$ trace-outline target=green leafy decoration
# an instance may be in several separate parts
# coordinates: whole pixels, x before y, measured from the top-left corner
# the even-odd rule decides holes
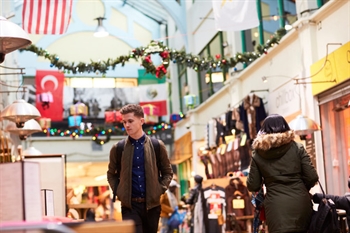
[[[140,47],[132,50],[129,55],[123,55],[112,59],[111,57],[104,61],[95,61],[91,60],[89,63],[83,62],[73,62],[61,61],[58,55],[54,54],[50,54],[47,50],[38,47],[34,45],[30,45],[30,46],[21,50],[33,52],[40,56],[50,60],[50,67],[55,67],[65,73],[71,74],[84,73],[89,73],[93,72],[97,74],[102,73],[104,76],[110,68],[114,70],[116,66],[120,64],[122,66],[131,59],[137,60],[141,59],[141,64],[145,69],[146,73],[150,73],[154,75],[158,78],[162,78],[167,72],[170,62],[184,64],[188,67],[193,69],[198,72],[218,68],[224,69],[233,68],[240,63],[247,66],[258,58],[267,53],[268,49],[278,44],[281,39],[286,33],[285,29],[281,28],[263,45],[257,45],[257,52],[251,52],[237,53],[232,57],[228,58],[217,56],[216,57],[200,58],[191,54],[188,54],[184,51],[178,51],[174,49],[170,49],[164,45],[162,41],[151,41],[147,47]],[[151,59],[151,54],[158,54],[161,59],[161,63],[159,66],[155,66]]]

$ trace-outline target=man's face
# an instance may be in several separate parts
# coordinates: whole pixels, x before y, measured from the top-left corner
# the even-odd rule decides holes
[[[128,135],[135,139],[137,139],[142,136],[143,130],[142,131],[142,126],[144,123],[144,118],[138,117],[135,116],[134,113],[127,113],[129,114],[122,115],[123,123],[124,126]]]

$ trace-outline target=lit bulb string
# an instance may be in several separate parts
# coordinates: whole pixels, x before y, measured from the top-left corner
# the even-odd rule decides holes
[[[32,45],[19,51],[25,50],[35,53],[39,56],[43,57],[51,62],[50,67],[56,67],[62,72],[70,74],[71,72],[74,74],[88,72],[86,73],[94,72],[97,74],[102,73],[103,77],[110,68],[114,69],[120,63],[122,67],[131,59],[137,60],[141,59],[141,64],[145,69],[146,73],[150,73],[154,75],[158,78],[162,78],[166,74],[170,62],[184,64],[189,68],[191,68],[198,72],[203,71],[208,71],[219,67],[222,69],[234,68],[240,63],[247,66],[255,60],[264,54],[267,54],[268,49],[276,45],[286,33],[285,29],[281,28],[263,45],[257,45],[257,52],[248,52],[238,53],[233,57],[227,58],[216,55],[214,59],[211,55],[207,58],[200,58],[196,55],[188,54],[183,50],[179,51],[169,48],[163,44],[163,41],[156,41],[152,40],[146,47],[139,47],[134,49],[127,55],[120,56],[114,59],[110,58],[104,61],[91,61],[90,63],[82,62],[73,62],[61,61],[58,55],[49,53],[48,51],[33,45]],[[158,66],[154,65],[151,59],[151,54],[158,54],[163,62]]]
[[[111,136],[123,136],[127,135],[124,127],[120,127],[114,126],[116,127],[104,129],[106,128],[79,129],[77,128],[73,129],[73,128],[66,129],[47,128],[42,131],[46,136],[52,136],[71,137],[74,139],[86,136],[92,136],[92,140],[96,143],[102,145],[110,141]],[[163,130],[170,129],[173,127],[169,124],[165,123],[160,123],[160,124],[152,126],[147,127],[143,130],[149,135],[151,135]],[[101,139],[100,137],[106,137],[105,139]]]

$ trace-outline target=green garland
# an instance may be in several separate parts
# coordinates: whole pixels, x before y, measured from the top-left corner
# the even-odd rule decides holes
[[[147,47],[140,47],[132,50],[129,55],[124,55],[114,58],[116,59],[109,58],[105,61],[90,61],[89,63],[83,62],[73,62],[61,61],[58,55],[54,54],[50,54],[47,50],[31,45],[28,47],[20,50],[35,52],[38,55],[51,61],[50,67],[55,67],[64,72],[69,74],[86,73],[95,72],[96,74],[101,73],[105,75],[109,68],[115,69],[118,64],[122,66],[131,59],[135,59],[137,61],[141,58],[141,63],[145,69],[146,73],[150,73],[154,75],[158,78],[162,78],[166,73],[170,62],[185,64],[187,67],[192,68],[197,72],[216,68],[218,67],[222,69],[234,68],[237,64],[241,63],[247,66],[255,60],[264,54],[267,54],[268,49],[277,44],[286,33],[285,29],[281,28],[263,45],[257,45],[257,52],[250,52],[238,53],[233,57],[229,58],[221,57],[218,54],[215,59],[211,56],[207,58],[200,58],[191,54],[186,54],[185,51],[179,51],[170,49],[164,45],[162,41],[151,41]],[[158,67],[154,65],[151,59],[151,54],[159,54],[162,61]]]

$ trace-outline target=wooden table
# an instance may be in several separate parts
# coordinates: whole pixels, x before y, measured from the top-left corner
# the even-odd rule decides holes
[[[86,214],[88,210],[88,209],[92,208],[93,209],[97,208],[97,204],[95,203],[85,203],[83,204],[70,204],[67,206],[71,209],[75,209],[77,210],[79,214],[79,218],[81,219],[85,219],[86,218]]]

